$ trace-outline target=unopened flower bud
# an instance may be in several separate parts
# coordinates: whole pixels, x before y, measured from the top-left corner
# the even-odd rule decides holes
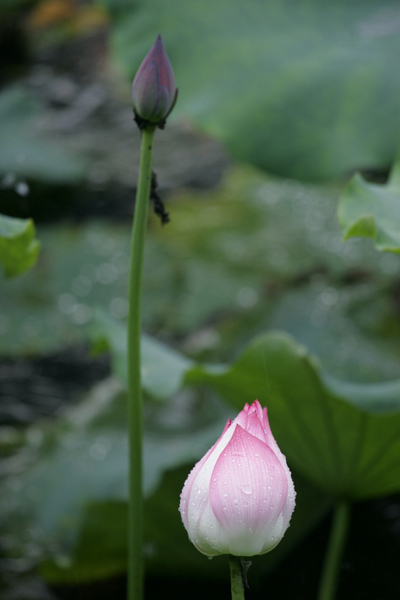
[[[267,553],[279,543],[288,527],[295,504],[295,491],[289,468],[271,432],[266,409],[256,400],[249,408],[247,404],[232,423],[229,419],[219,440],[195,466],[187,478],[182,492],[179,510],[190,539],[199,551],[209,556],[228,554],[244,557]]]
[[[141,128],[147,125],[157,125],[162,129],[166,119],[172,110],[176,102],[177,94],[174,73],[164,48],[162,40],[159,34],[156,41],[148,54],[142,63],[133,81],[131,97],[137,123]]]

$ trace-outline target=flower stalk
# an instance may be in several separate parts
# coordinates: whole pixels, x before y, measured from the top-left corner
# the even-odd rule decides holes
[[[128,320],[127,325],[128,345],[127,352],[128,398],[129,462],[128,535],[128,600],[143,600],[143,535],[144,507],[142,487],[142,442],[143,438],[141,372],[141,303],[144,248],[149,202],[151,193],[153,201],[157,200],[158,213],[162,218],[162,222],[168,222],[168,212],[166,214],[161,201],[155,194],[156,179],[152,172],[153,141],[156,127],[164,128],[166,119],[172,110],[177,98],[177,90],[173,71],[163,46],[161,36],[158,36],[153,46],[139,68],[132,85],[132,100],[135,120],[142,133],[141,142],[141,153],[131,245],[128,297]]]
[[[143,593],[143,507],[142,484],[142,409],[140,341],[141,337],[141,295],[144,247],[152,171],[152,157],[155,126],[148,126],[142,130],[141,155],[131,245],[128,300],[129,308],[127,328],[128,336],[128,410],[129,432],[129,495],[128,518],[128,600],[141,600]]]
[[[245,600],[244,585],[244,581],[242,568],[242,564],[240,558],[235,556],[229,556],[230,575],[231,583],[231,594],[232,600]]]
[[[340,568],[349,528],[351,506],[345,502],[340,502],[335,506],[327,551],[324,562],[318,591],[317,600],[335,600],[338,584]]]

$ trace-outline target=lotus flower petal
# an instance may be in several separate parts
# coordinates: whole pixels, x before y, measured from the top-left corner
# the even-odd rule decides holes
[[[228,421],[220,438],[196,465],[187,478],[181,496],[180,509],[182,520],[190,539],[201,552],[208,555],[231,554],[238,556],[251,556],[268,552],[278,544],[289,525],[295,502],[295,492],[291,475],[284,456],[279,449],[270,429],[267,411],[256,400],[251,406],[247,404],[232,423]]]

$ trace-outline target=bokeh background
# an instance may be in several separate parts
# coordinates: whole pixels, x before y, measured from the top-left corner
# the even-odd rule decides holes
[[[400,143],[400,5],[392,0],[215,0],[211,3],[186,0],[2,0],[0,16],[0,214],[34,221],[40,249],[36,265],[20,276],[0,279],[0,593],[2,600],[35,600],[124,598],[126,562],[126,423],[124,390],[116,348],[123,337],[126,303],[129,242],[133,214],[140,141],[130,106],[130,84],[137,68],[160,32],[179,86],[179,101],[164,131],[156,133],[155,172],[172,221],[164,228],[154,214],[150,215],[145,267],[143,319],[145,332],[165,345],[153,361],[145,403],[146,597],[170,593],[229,598],[228,568],[224,557],[208,561],[189,544],[177,511],[179,492],[191,467],[216,439],[227,417],[236,413],[229,398],[204,385],[171,384],[175,356],[166,347],[200,363],[230,363],[261,333],[279,328],[305,346],[328,375],[350,382],[375,383],[399,378],[400,352],[400,263],[397,254],[378,253],[367,239],[343,242],[336,216],[339,195],[356,170],[372,183],[384,184]],[[330,522],[331,499],[294,469],[299,504],[293,524],[281,545],[270,555],[254,559],[248,597],[309,598],[315,595]],[[387,600],[399,598],[400,499],[392,494],[355,504],[350,535],[341,574],[340,598]],[[172,393],[160,401],[163,376]]]

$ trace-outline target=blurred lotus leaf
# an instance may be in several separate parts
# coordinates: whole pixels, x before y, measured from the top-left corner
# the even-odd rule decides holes
[[[330,496],[357,500],[394,493],[400,491],[400,380],[369,384],[342,381],[323,371],[315,358],[284,332],[270,332],[255,338],[231,365],[203,365],[187,360],[184,373],[185,358],[178,360],[179,354],[172,350],[174,361],[168,360],[168,376],[176,385],[167,387],[170,393],[177,393],[183,384],[208,384],[222,395],[240,411],[245,402],[251,403],[256,398],[269,410],[271,426],[279,444],[289,461],[303,476]],[[142,371],[151,373],[151,356],[143,352]],[[162,351],[158,354],[160,365],[168,354],[168,348],[161,345]],[[150,392],[151,386],[148,380],[144,379],[144,389]],[[120,353],[117,360],[124,360]]]
[[[2,539],[8,539],[7,553],[15,557],[34,556],[42,574],[48,581],[70,583],[108,578],[126,572],[126,508],[128,468],[126,396],[117,381],[111,378],[95,386],[83,400],[51,423],[35,424],[21,435],[20,448],[9,460],[3,458],[2,489],[0,507]],[[189,543],[177,509],[179,494],[191,465],[203,455],[219,436],[228,416],[234,412],[209,391],[198,396],[196,391],[186,389],[165,403],[145,403],[144,473],[145,513],[145,552],[147,569],[157,573],[182,571],[221,578],[221,570],[217,561],[210,565]],[[273,567],[319,520],[329,507],[331,500],[297,474],[296,484],[299,495],[298,506],[290,531],[280,549],[266,564],[260,565],[264,571]],[[19,465],[6,476],[7,468]],[[0,441],[0,449],[4,451],[5,443]]]
[[[385,185],[379,185],[368,183],[358,173],[353,177],[346,187],[341,196],[338,212],[339,222],[346,240],[353,237],[369,237],[373,239],[377,250],[400,253],[400,153],[391,171],[388,181]]]
[[[278,331],[258,336],[233,364],[227,367],[225,373],[199,365],[187,373],[186,382],[206,382],[221,393],[239,409],[245,401],[250,402],[255,396],[268,408],[272,430],[288,460],[302,475],[330,496],[358,500],[400,492],[400,380],[376,384],[360,384],[343,382],[325,373],[318,364],[315,358],[289,336]]]
[[[30,93],[21,86],[13,86],[2,90],[0,94],[0,175],[22,177],[60,183],[64,182],[69,183],[78,181],[83,177],[86,168],[84,160],[65,149],[40,131],[39,117],[43,115],[43,111],[37,101],[33,100]]]
[[[392,281],[400,272],[400,260],[392,254],[378,255],[367,240],[354,239],[343,245],[336,215],[338,188],[334,186],[317,186],[275,179],[251,168],[236,167],[226,173],[225,179],[214,192],[181,191],[170,200],[174,226],[161,228],[151,215],[145,255],[143,321],[145,330],[165,340],[180,338],[183,350],[200,360],[230,361],[257,333],[273,328],[285,330],[318,356],[324,368],[339,378],[374,381],[397,377],[400,357],[400,329],[393,299]],[[6,293],[0,295],[1,353],[14,355],[54,351],[66,344],[84,342],[97,308],[123,324],[126,315],[127,274],[129,266],[130,225],[94,222],[40,226],[41,260],[26,276],[8,281]],[[164,392],[163,374],[160,370],[160,391]],[[126,369],[123,359],[119,368]]]
[[[134,11],[120,10],[116,19],[111,42],[115,57],[130,81],[160,30],[180,88],[175,117],[189,118],[203,130],[221,140],[234,157],[285,177],[314,180],[342,177],[357,168],[386,168],[393,159],[400,135],[400,80],[395,76],[400,48],[399,24],[400,8],[397,0],[341,0],[329,3],[319,0],[250,0],[233,3],[229,0],[219,0],[201,5],[183,0],[142,0],[136,3]]]
[[[270,332],[254,339],[231,365],[200,365],[182,357],[181,361],[167,357],[167,365],[176,384],[173,397],[163,402],[146,402],[146,434],[144,444],[144,490],[149,499],[148,510],[156,511],[148,521],[146,539],[154,551],[149,552],[148,561],[157,570],[167,563],[173,570],[178,564],[169,558],[168,546],[161,527],[156,526],[158,516],[169,514],[167,521],[179,533],[179,517],[168,487],[153,495],[165,473],[200,457],[219,435],[229,411],[210,390],[204,393],[204,384],[218,392],[235,407],[235,412],[256,397],[268,408],[272,430],[290,465],[302,482],[301,523],[289,530],[288,547],[305,534],[334,498],[347,498],[352,501],[398,492],[400,488],[400,381],[377,384],[357,384],[340,381],[324,372],[306,350],[286,334]],[[102,567],[105,578],[125,570],[125,538],[116,534],[124,529],[127,473],[126,396],[118,383],[111,379],[100,384],[78,405],[52,424],[34,425],[26,432],[25,442],[10,464],[18,464],[18,471],[4,478],[0,510],[5,532],[19,523],[20,537],[10,550],[15,556],[24,551],[24,545],[38,544],[36,556],[43,561],[43,574],[52,581],[87,580],[98,576]],[[104,515],[99,533],[100,546],[93,545],[97,522],[88,510],[91,505],[95,515]],[[146,390],[152,389],[151,359],[143,353],[143,372],[150,365]],[[201,567],[193,553],[183,561],[191,571]],[[176,500],[185,477],[186,469],[172,485]],[[117,530],[105,524],[113,511],[117,511]],[[161,364],[169,351],[164,345],[157,354]],[[108,547],[113,549],[115,559],[106,565]],[[196,403],[196,388],[181,387],[189,384],[200,385],[200,395]],[[175,539],[187,542],[182,530]],[[187,368],[182,381],[182,365],[185,360]],[[51,546],[51,559],[45,550]],[[157,349],[158,341],[152,340],[153,347]]]
[[[0,215],[0,262],[6,277],[10,277],[18,275],[27,270],[35,264],[37,259],[40,247],[40,243],[35,238],[35,228],[32,219],[18,219]]]

